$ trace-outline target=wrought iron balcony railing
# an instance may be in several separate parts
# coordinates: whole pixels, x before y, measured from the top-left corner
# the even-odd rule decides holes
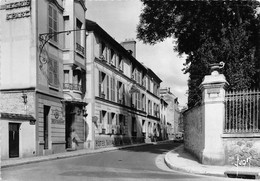
[[[82,92],[82,86],[78,84],[64,83],[63,85],[63,89],[75,90],[78,91]]]
[[[85,48],[78,43],[76,43],[76,51],[83,55],[85,55]]]

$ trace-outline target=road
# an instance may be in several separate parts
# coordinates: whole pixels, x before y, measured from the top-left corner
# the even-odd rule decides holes
[[[164,164],[164,154],[178,146],[178,143],[168,142],[168,143],[153,145],[147,145],[102,153],[98,153],[76,157],[42,162],[5,168],[2,169],[2,179],[10,181],[50,181],[54,180],[71,181],[76,181],[80,180],[89,181],[93,180],[98,181],[106,180],[107,181],[120,181],[125,180],[129,181],[134,180],[147,180],[151,181],[156,180],[179,180],[183,181],[188,180],[197,180],[204,181],[208,180],[212,181],[217,180],[232,180],[230,179],[218,178],[214,177],[200,176],[177,172],[170,169]]]

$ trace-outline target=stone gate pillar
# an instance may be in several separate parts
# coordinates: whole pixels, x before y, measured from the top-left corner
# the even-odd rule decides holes
[[[204,148],[202,152],[202,163],[209,165],[224,165],[225,161],[224,149],[221,136],[223,132],[224,120],[225,116],[224,113],[225,109],[224,105],[225,95],[225,88],[228,84],[223,74],[219,74],[215,69],[211,74],[204,77],[203,81],[200,86],[202,93],[202,117],[204,145]]]

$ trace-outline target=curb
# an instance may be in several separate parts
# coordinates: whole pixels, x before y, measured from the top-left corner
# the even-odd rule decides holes
[[[204,170],[200,170],[193,168],[190,166],[185,167],[185,168],[172,163],[169,158],[171,153],[173,152],[178,153],[178,150],[182,148],[184,146],[182,145],[180,146],[179,146],[173,150],[168,152],[169,153],[166,153],[164,160],[165,164],[170,168],[176,171],[184,172],[189,173],[201,175],[213,176],[220,177],[225,177],[225,174],[221,172],[217,172],[213,173],[214,172],[208,172]]]
[[[7,160],[7,163],[3,164],[1,164],[1,168],[6,168],[14,166],[24,165],[26,164],[35,163],[53,160],[62,159],[67,158],[94,154],[108,152],[117,150],[121,150],[127,148],[136,147],[141,146],[159,144],[157,143],[142,143],[144,144],[139,144],[129,145],[118,147],[112,147],[103,149],[91,150],[86,150],[86,152],[83,151],[85,150],[77,150],[82,152],[71,152],[71,154],[66,154],[69,152],[60,153],[56,154],[58,155],[51,154],[53,155],[43,156],[38,156],[27,158],[30,159],[32,160],[26,160],[22,158],[17,160],[10,161],[10,163],[9,164]],[[65,153],[65,155],[61,155],[64,154]]]

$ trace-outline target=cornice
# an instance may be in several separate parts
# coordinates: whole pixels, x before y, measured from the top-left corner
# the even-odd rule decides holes
[[[64,8],[56,1],[58,0],[48,0],[49,2],[53,4],[62,12],[64,11]]]

